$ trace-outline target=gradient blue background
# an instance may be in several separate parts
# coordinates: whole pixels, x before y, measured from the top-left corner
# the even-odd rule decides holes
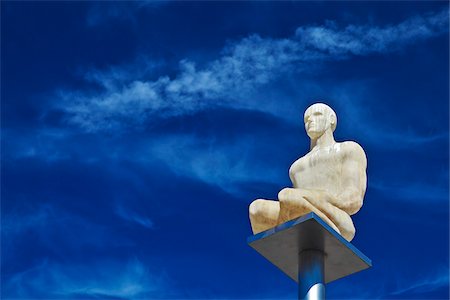
[[[357,230],[353,244],[373,260],[373,268],[328,285],[328,298],[441,299],[449,298],[449,104],[448,99],[449,65],[448,4],[444,2],[157,2],[1,2],[1,235],[1,298],[104,298],[251,299],[296,297],[296,284],[246,245],[246,239],[251,233],[247,212],[249,203],[257,197],[275,198],[279,189],[291,185],[287,172],[292,161],[308,152],[309,141],[303,129],[302,114],[306,107],[319,100],[329,104],[338,114],[337,141],[356,140],[365,148],[368,159],[368,187],[363,208],[354,218]]]

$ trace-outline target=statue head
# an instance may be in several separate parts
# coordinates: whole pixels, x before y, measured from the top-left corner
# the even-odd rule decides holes
[[[308,135],[311,139],[316,139],[323,135],[327,130],[331,130],[332,133],[336,129],[337,121],[337,117],[335,113],[328,105],[321,103],[316,103],[307,108],[305,112],[304,117],[305,128]]]

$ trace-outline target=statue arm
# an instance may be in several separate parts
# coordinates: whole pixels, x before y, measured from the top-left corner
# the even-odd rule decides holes
[[[350,215],[352,215],[359,211],[363,203],[363,198],[366,190],[367,178],[366,174],[367,160],[363,149],[357,144],[353,142],[348,142],[349,144],[348,149],[345,149],[344,158],[341,175],[342,177],[342,192],[335,198],[330,199],[332,204],[345,211]]]

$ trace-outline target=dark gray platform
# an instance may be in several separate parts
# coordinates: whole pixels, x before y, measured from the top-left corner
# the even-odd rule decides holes
[[[327,224],[314,213],[309,213],[299,218],[289,221],[271,229],[249,237],[248,240],[249,245],[257,251],[291,278],[298,283],[298,263],[299,253],[304,250],[313,249],[320,250],[325,253],[325,263],[324,267],[325,279],[325,284],[368,268],[372,266],[372,261]]]

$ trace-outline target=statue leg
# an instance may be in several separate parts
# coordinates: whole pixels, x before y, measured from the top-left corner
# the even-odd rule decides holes
[[[280,202],[280,214],[278,220],[278,225],[288,221],[302,216],[308,213],[312,212],[319,216],[323,220],[335,230],[340,233],[341,233],[337,226],[329,219],[327,215],[320,210],[309,202],[303,197],[302,190],[286,188],[281,190],[278,194],[278,198]],[[293,192],[289,190],[295,190]]]
[[[285,222],[289,220],[305,214],[309,212],[314,212],[328,224],[345,238],[349,241],[355,236],[355,229],[350,216],[345,212],[326,201],[321,197],[320,192],[314,193],[307,190],[288,188],[284,188],[278,195],[280,202],[280,218],[279,222]]]
[[[257,199],[250,204],[249,209],[249,213],[251,224],[252,230],[254,234],[264,231],[276,226],[280,209],[279,202],[270,200],[261,199]]]

